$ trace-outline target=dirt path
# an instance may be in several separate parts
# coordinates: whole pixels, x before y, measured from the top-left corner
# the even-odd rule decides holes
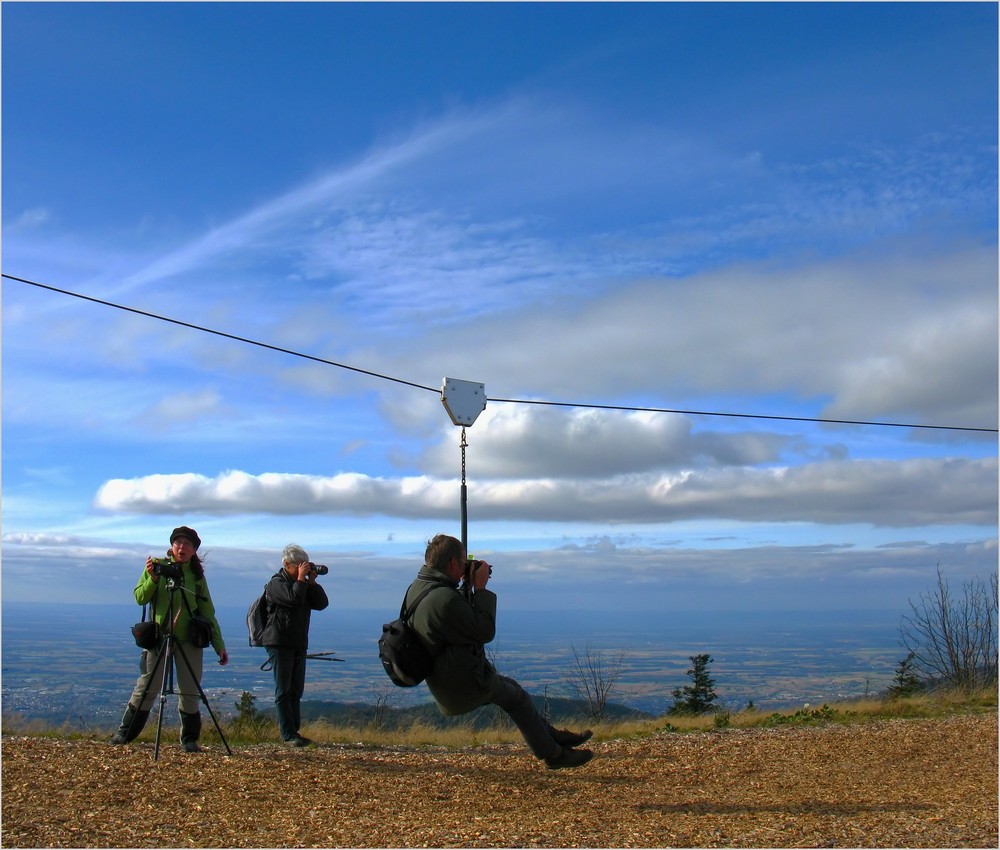
[[[184,755],[173,741],[164,744],[155,763],[150,743],[121,749],[101,742],[15,737],[2,739],[2,846],[7,847],[963,847],[998,847],[997,718],[983,715],[942,719],[879,721],[864,725],[738,730],[596,742],[596,760],[576,771],[548,771],[518,746],[461,751],[406,751],[325,745],[295,751],[268,745],[234,749],[231,758],[217,745],[198,755]]]

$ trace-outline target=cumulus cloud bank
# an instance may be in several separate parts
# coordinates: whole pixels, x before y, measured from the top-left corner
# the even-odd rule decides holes
[[[926,459],[901,461],[830,461],[789,468],[693,470],[672,474],[649,472],[601,480],[540,478],[478,481],[475,486],[476,513],[482,520],[569,521],[656,523],[695,519],[721,519],[770,522],[859,523],[900,527],[933,524],[996,524],[996,459]],[[438,519],[454,516],[456,482],[422,476],[385,479],[352,472],[329,476],[229,471],[214,477],[191,473],[110,480],[100,487],[94,505],[104,511],[157,514],[339,514]]]

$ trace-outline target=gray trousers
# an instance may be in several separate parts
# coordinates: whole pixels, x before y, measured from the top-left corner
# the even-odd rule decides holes
[[[518,728],[533,754],[540,759],[553,758],[561,754],[562,748],[553,738],[553,727],[538,713],[528,693],[515,680],[502,676],[498,676],[498,682],[486,703],[496,705],[506,712]]]
[[[173,664],[174,672],[174,689],[178,694],[178,708],[181,713],[194,714],[199,712],[201,700],[198,688],[203,671],[203,649],[185,641],[177,641],[174,646]],[[165,653],[157,663],[157,650],[144,650],[140,658],[140,673],[130,699],[130,704],[141,710],[149,711],[161,692],[167,658]],[[139,702],[148,683],[149,687],[141,706]]]

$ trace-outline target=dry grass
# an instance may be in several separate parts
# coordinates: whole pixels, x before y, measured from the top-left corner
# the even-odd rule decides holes
[[[647,736],[664,731],[687,733],[729,728],[742,729],[788,725],[803,726],[829,722],[851,723],[890,718],[931,718],[971,712],[995,711],[997,707],[997,690],[985,689],[974,693],[943,691],[896,700],[873,698],[810,705],[779,711],[748,710],[696,716],[668,715],[653,719],[589,723],[582,721],[569,724],[576,728],[587,726],[595,731],[595,740],[623,739]],[[306,725],[302,732],[318,742],[339,744],[362,744],[374,746],[440,746],[448,748],[519,743],[521,739],[515,727],[509,723],[478,730],[459,722],[443,728],[417,722],[407,729],[383,730],[373,727],[348,726],[319,722]],[[273,724],[267,724],[262,737],[253,738],[254,742],[262,743],[274,738]]]
[[[893,718],[928,718],[997,710],[997,689],[974,691],[938,691],[902,699],[870,698],[809,705],[778,711],[746,710],[696,716],[684,715],[666,715],[656,718],[594,723],[579,720],[556,723],[574,728],[590,727],[595,731],[595,740],[622,739],[647,736],[664,731],[684,733],[709,731],[726,728],[741,729],[787,725],[815,725],[828,722],[854,723],[867,720]],[[382,729],[375,725],[339,724],[323,720],[305,724],[302,730],[309,738],[321,743],[389,747],[416,747],[435,746],[454,749],[519,743],[522,738],[509,720],[480,730],[461,718],[455,718],[444,727],[416,721],[407,728]],[[53,727],[44,720],[28,719],[18,715],[4,715],[3,721],[4,734],[77,739],[85,739],[96,734],[68,725]],[[243,744],[279,743],[274,717],[258,714],[254,723],[241,725],[238,720],[223,721],[227,741]],[[155,739],[155,713],[137,741],[152,743]],[[202,730],[206,739],[221,742],[207,716]],[[172,730],[177,719],[168,715],[163,728]]]

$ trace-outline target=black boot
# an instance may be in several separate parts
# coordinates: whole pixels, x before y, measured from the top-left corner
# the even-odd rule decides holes
[[[569,730],[552,729],[552,738],[559,744],[564,747],[576,747],[590,739],[593,733],[589,729],[580,733],[576,733]]]
[[[179,712],[181,721],[181,732],[180,739],[183,749],[187,752],[194,753],[201,752],[197,742],[200,735],[201,727],[201,716],[199,712],[191,713]]]
[[[150,710],[139,710],[129,703],[125,711],[119,729],[113,734],[108,743],[115,745],[121,745],[129,743],[141,733],[148,719]]]

